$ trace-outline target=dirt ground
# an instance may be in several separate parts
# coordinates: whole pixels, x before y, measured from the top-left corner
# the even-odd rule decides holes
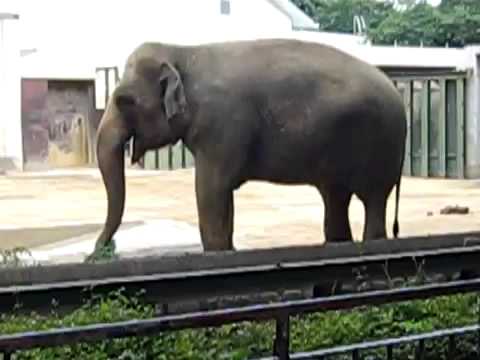
[[[106,213],[106,194],[97,169],[77,169],[77,170],[31,173],[12,173],[0,177],[0,249],[22,246],[32,248],[86,233],[100,230]],[[271,247],[323,243],[323,205],[317,190],[308,186],[283,186],[251,181],[235,193],[235,243],[250,248]],[[473,180],[417,179],[405,177],[402,183],[400,211],[400,235],[405,236],[472,231],[480,231],[480,181]],[[132,169],[127,172],[127,199],[124,224],[146,220],[169,219],[183,221],[196,226],[197,216],[193,184],[194,176],[193,170],[150,172]],[[350,207],[350,218],[355,239],[360,239],[363,227],[364,213],[362,204],[354,197]],[[466,215],[441,215],[439,210],[448,205],[468,206],[471,212]],[[394,211],[394,197],[392,192],[388,205],[387,223],[389,237],[391,233]]]

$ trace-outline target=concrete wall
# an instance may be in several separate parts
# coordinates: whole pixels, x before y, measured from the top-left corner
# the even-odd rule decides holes
[[[480,178],[480,46],[473,46],[466,49],[467,61],[469,63],[472,70],[467,80],[466,89],[466,134],[465,138],[466,150],[466,176],[469,178]]]
[[[0,170],[7,170],[13,168],[22,169],[23,162],[22,151],[21,120],[21,104],[20,99],[21,93],[19,61],[19,49],[16,40],[16,36],[18,29],[18,20],[0,20]]]

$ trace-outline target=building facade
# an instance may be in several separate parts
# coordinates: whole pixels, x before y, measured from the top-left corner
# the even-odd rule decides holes
[[[218,41],[277,37],[298,39],[329,44],[382,68],[389,73],[465,73],[465,91],[461,95],[465,102],[465,118],[456,136],[465,146],[457,149],[462,155],[466,177],[480,178],[480,113],[479,48],[474,46],[464,49],[383,46],[372,46],[365,37],[356,35],[320,32],[317,24],[288,0],[165,0],[159,1],[137,0],[133,8],[129,2],[85,0],[81,2],[67,2],[60,0],[47,0],[37,7],[32,1],[29,8],[19,9],[20,19],[3,20],[0,54],[0,169],[36,170],[75,166],[95,166],[95,134],[108,94],[104,85],[108,82],[110,94],[122,72],[126,57],[139,44],[146,41],[160,41],[178,44],[196,44]],[[437,78],[425,84],[420,78],[412,88],[417,103],[423,102],[425,85],[432,91],[428,98],[437,99],[442,90]],[[412,112],[411,129],[437,129],[435,123],[424,125],[426,116],[434,122],[439,110],[428,113],[417,106]],[[411,155],[413,161],[429,148],[429,144],[421,143],[417,146],[419,155]],[[28,43],[20,43],[15,35],[21,31]],[[426,139],[431,136],[414,134],[412,138]],[[111,69],[108,78],[104,78],[106,68]],[[82,26],[74,26],[80,18]]]
[[[95,134],[105,99],[102,80],[95,89],[96,69],[106,66],[115,67],[120,74],[127,56],[139,44],[146,41],[161,41],[179,44],[193,44],[205,42],[278,36],[299,29],[314,31],[319,26],[291,3],[285,0],[165,0],[159,1],[137,0],[134,8],[130,2],[102,1],[67,2],[54,0],[48,0],[38,4],[31,2],[27,7],[18,9],[19,16],[0,22],[2,31],[0,54],[0,93],[2,101],[0,108],[0,169],[39,170],[60,167],[95,165]],[[28,42],[20,44],[20,32]]]

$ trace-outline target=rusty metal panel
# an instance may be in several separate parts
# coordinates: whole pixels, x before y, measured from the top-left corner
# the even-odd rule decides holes
[[[46,111],[46,107],[48,88],[48,82],[45,80],[37,80],[23,79],[21,85],[22,90],[21,103],[22,136],[24,159],[26,164],[44,163],[44,159],[48,157],[48,117]]]
[[[88,88],[83,83],[56,81],[50,81],[49,86],[47,100],[47,109],[49,124],[49,139],[48,156],[47,161],[49,165],[56,167],[73,166],[84,165],[88,163],[88,154],[87,125],[89,110],[89,105]]]
[[[92,91],[93,82],[83,81],[58,81],[36,80],[23,80],[22,87],[22,115],[23,139],[25,159],[25,168],[32,170],[85,165],[94,161],[92,154],[92,147],[94,143],[98,117],[94,109],[94,95]]]

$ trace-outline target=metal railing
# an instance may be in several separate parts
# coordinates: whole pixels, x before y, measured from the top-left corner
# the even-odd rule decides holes
[[[333,244],[318,246],[255,250],[213,254],[194,254],[180,257],[153,257],[145,259],[129,259],[100,264],[80,264],[58,265],[15,269],[0,271],[0,312],[9,312],[21,305],[21,311],[49,311],[53,300],[57,305],[57,312],[63,308],[73,308],[81,305],[94,294],[107,294],[120,288],[125,289],[125,295],[134,296],[141,290],[143,300],[167,308],[168,313],[176,312],[171,306],[193,299],[213,304],[212,298],[256,295],[262,292],[281,292],[285,289],[309,294],[315,297],[328,294],[320,292],[323,287],[335,281],[343,283],[347,288],[345,292],[353,292],[348,287],[367,281],[383,284],[374,288],[379,290],[391,287],[390,282],[396,278],[415,277],[419,272],[427,276],[441,275],[447,280],[464,271],[480,273],[480,249],[478,234],[451,234],[443,236],[408,238],[397,240],[373,240],[360,246],[353,243]],[[253,302],[264,302],[257,297]],[[201,305],[200,310],[211,309]],[[289,300],[280,296],[277,300]]]
[[[405,344],[414,343],[418,343],[418,347],[416,353],[416,359],[423,359],[425,351],[425,341],[443,338],[448,338],[449,343],[448,350],[448,359],[453,360],[457,352],[456,345],[456,338],[463,335],[472,334],[478,335],[480,328],[478,324],[468,326],[450,329],[440,330],[427,333],[380,340],[335,347],[327,349],[308,352],[295,353],[290,356],[290,360],[304,360],[325,359],[337,355],[351,354],[352,360],[361,359],[362,352],[374,349],[382,348],[386,348],[386,360],[393,360],[395,347]],[[279,359],[277,356],[263,358],[257,360],[270,360]]]
[[[109,339],[122,338],[134,336],[151,336],[167,331],[221,326],[226,324],[247,321],[259,321],[276,320],[276,330],[273,353],[273,359],[283,360],[294,359],[323,359],[327,356],[342,353],[351,353],[353,360],[360,359],[361,351],[375,347],[386,347],[388,353],[392,354],[393,346],[407,342],[417,341],[421,344],[427,339],[445,336],[452,337],[461,334],[474,332],[478,330],[478,326],[472,326],[420,335],[347,346],[307,353],[290,354],[290,317],[308,313],[337,310],[344,310],[366,305],[373,306],[409,300],[426,299],[441,296],[480,291],[480,279],[474,279],[447,283],[378,291],[302,300],[209,311],[157,317],[144,320],[134,320],[105,324],[101,324],[36,332],[22,333],[0,337],[0,353],[4,353],[4,359],[10,360],[15,352],[40,347],[54,347],[81,342],[86,343]]]

